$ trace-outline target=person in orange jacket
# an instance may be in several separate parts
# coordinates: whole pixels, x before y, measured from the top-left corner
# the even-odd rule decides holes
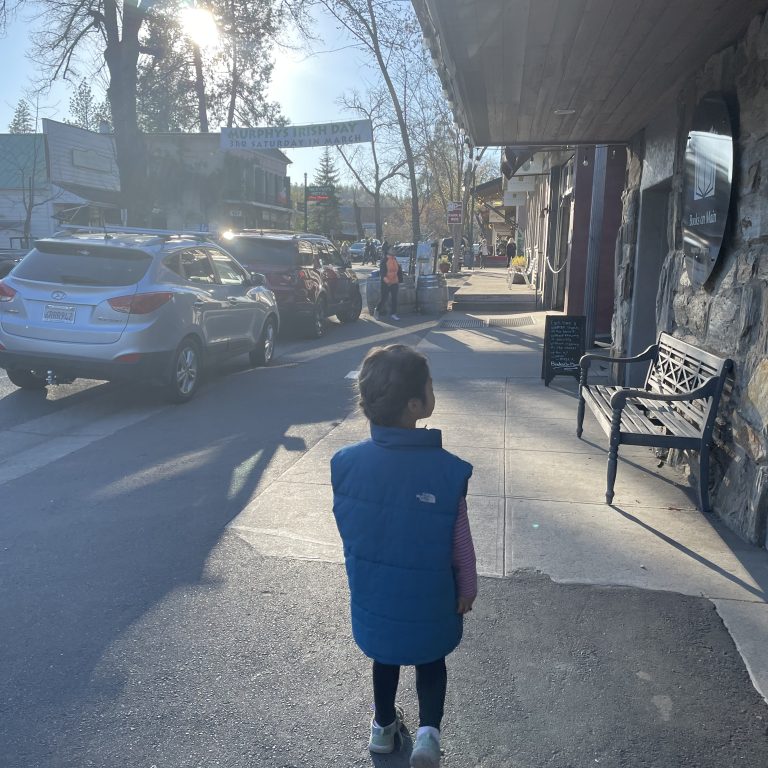
[[[381,298],[374,311],[374,318],[378,319],[386,303],[387,297],[390,297],[391,303],[391,319],[396,321],[400,319],[397,313],[397,304],[399,285],[403,280],[403,273],[400,264],[392,253],[383,256],[379,265],[379,270],[381,281]]]

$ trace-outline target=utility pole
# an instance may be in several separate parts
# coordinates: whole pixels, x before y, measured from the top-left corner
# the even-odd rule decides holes
[[[308,229],[308,213],[307,190],[307,174],[305,171],[304,176],[304,232],[306,233]]]

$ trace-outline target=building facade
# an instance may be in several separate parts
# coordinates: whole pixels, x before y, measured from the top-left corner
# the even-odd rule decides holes
[[[746,540],[766,548],[768,520],[768,204],[763,163],[768,163],[768,0],[680,0],[662,5],[595,0],[585,15],[582,4],[561,0],[537,4],[516,0],[491,0],[469,3],[458,0],[413,0],[427,42],[457,120],[477,145],[507,146],[513,154],[534,146],[549,154],[549,175],[542,176],[528,195],[527,253],[536,266],[546,306],[575,314],[583,308],[598,329],[606,330],[614,355],[637,354],[665,331],[735,362],[735,371],[720,411],[710,488],[715,513]],[[689,197],[706,199],[720,182],[724,154],[700,172],[713,183],[704,189],[685,157],[700,140],[696,117],[703,102],[722,102],[731,126],[733,161],[730,198],[722,212],[690,213]],[[614,199],[584,192],[582,210],[578,211],[579,172],[594,163],[603,169],[585,185],[616,189]],[[701,224],[726,219],[725,231],[714,247],[702,234]],[[618,384],[641,385],[643,374],[616,365],[612,373]],[[697,464],[673,452],[665,458],[679,466],[697,485]],[[580,281],[608,299],[610,320],[581,288]],[[586,243],[593,256],[582,270],[576,268]],[[703,270],[705,252],[714,264],[710,274]]]

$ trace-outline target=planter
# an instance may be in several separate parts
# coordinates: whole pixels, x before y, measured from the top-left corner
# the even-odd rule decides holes
[[[438,264],[438,268],[441,273],[446,274],[450,272],[451,266],[449,263],[444,263],[442,262]]]
[[[524,271],[520,269],[511,269],[510,282],[513,284],[525,284],[526,282]]]

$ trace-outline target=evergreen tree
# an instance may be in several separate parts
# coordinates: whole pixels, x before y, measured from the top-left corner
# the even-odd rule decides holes
[[[8,128],[9,133],[18,134],[28,134],[34,132],[34,123],[30,106],[26,100],[22,99],[17,103],[13,118]]]
[[[309,227],[312,232],[326,235],[332,238],[338,235],[341,229],[340,205],[338,195],[339,174],[328,147],[326,147],[320,161],[319,167],[313,180],[313,185],[326,187],[328,191],[328,200],[309,204],[312,206],[309,219]]]
[[[65,122],[90,131],[98,131],[102,122],[110,122],[110,115],[109,104],[105,101],[98,103],[87,80],[82,79],[70,99],[69,106],[70,116]]]

